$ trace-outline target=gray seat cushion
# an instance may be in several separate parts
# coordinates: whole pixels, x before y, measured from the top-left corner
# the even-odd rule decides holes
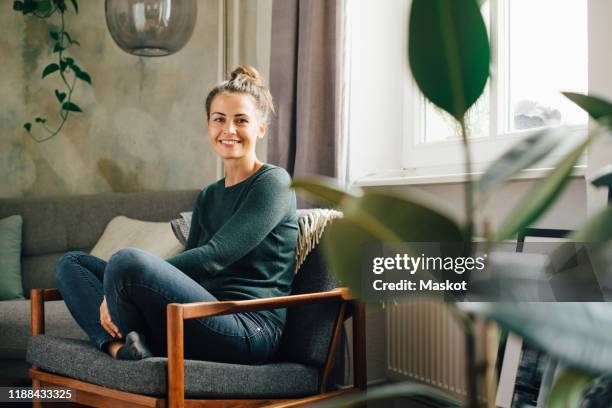
[[[0,359],[24,359],[26,354],[27,346],[31,331],[30,326],[30,300],[0,301]],[[63,301],[53,301],[49,302],[45,302],[45,311],[46,333],[59,336],[86,340],[87,336],[77,324],[68,311]]]
[[[124,391],[155,396],[165,396],[167,387],[166,358],[150,358],[136,362],[115,360],[96,349],[87,342],[44,335],[31,337],[27,357],[29,362],[47,371],[107,387]],[[275,363],[260,365],[241,365],[202,361],[185,360],[185,390],[187,398],[282,398],[312,395],[318,393],[318,369],[304,365],[293,363]]]

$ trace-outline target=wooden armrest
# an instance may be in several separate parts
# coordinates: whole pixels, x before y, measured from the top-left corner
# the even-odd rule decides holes
[[[30,294],[30,299],[40,296],[43,302],[48,301],[62,300],[63,299],[58,289],[54,288],[50,289],[31,289]]]
[[[273,309],[314,304],[326,302],[341,301],[347,301],[351,300],[347,288],[339,288],[334,290],[326,292],[321,292],[270,298],[236,301],[199,302],[183,304],[173,303],[168,305],[167,309],[169,313],[181,315],[183,320],[222,315]]]
[[[45,330],[45,323],[44,302],[47,301],[61,300],[62,297],[58,289],[32,289],[30,292],[31,316],[31,332],[32,336],[43,334]]]

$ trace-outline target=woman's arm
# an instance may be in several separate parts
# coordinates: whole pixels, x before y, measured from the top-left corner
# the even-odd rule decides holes
[[[199,238],[201,234],[201,227],[199,221],[201,202],[202,198],[204,194],[205,189],[198,194],[193,209],[190,227],[189,234],[186,244],[185,251],[196,247],[198,243]]]

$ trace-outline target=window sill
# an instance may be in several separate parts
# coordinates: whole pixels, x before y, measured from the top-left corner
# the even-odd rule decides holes
[[[433,172],[431,168],[423,168],[419,169],[406,169],[390,170],[371,174],[355,181],[353,185],[361,187],[386,186],[419,185],[448,184],[454,184],[463,183],[466,177],[466,173],[445,171],[444,167]],[[552,168],[535,168],[522,171],[509,180],[526,180],[539,179],[545,177]],[[571,177],[585,177],[587,165],[576,165],[572,172]],[[471,174],[476,179],[484,173],[481,171],[477,171]]]

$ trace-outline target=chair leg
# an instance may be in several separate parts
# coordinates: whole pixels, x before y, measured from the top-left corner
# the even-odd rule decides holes
[[[367,390],[367,377],[366,354],[366,343],[365,304],[356,302],[354,302],[353,321],[353,344],[354,376],[354,383],[356,388],[363,390]]]
[[[32,407],[35,408],[43,408],[42,401],[35,399],[32,402]],[[36,389],[41,387],[40,381],[38,380],[33,379],[32,381],[32,385],[33,389]]]

